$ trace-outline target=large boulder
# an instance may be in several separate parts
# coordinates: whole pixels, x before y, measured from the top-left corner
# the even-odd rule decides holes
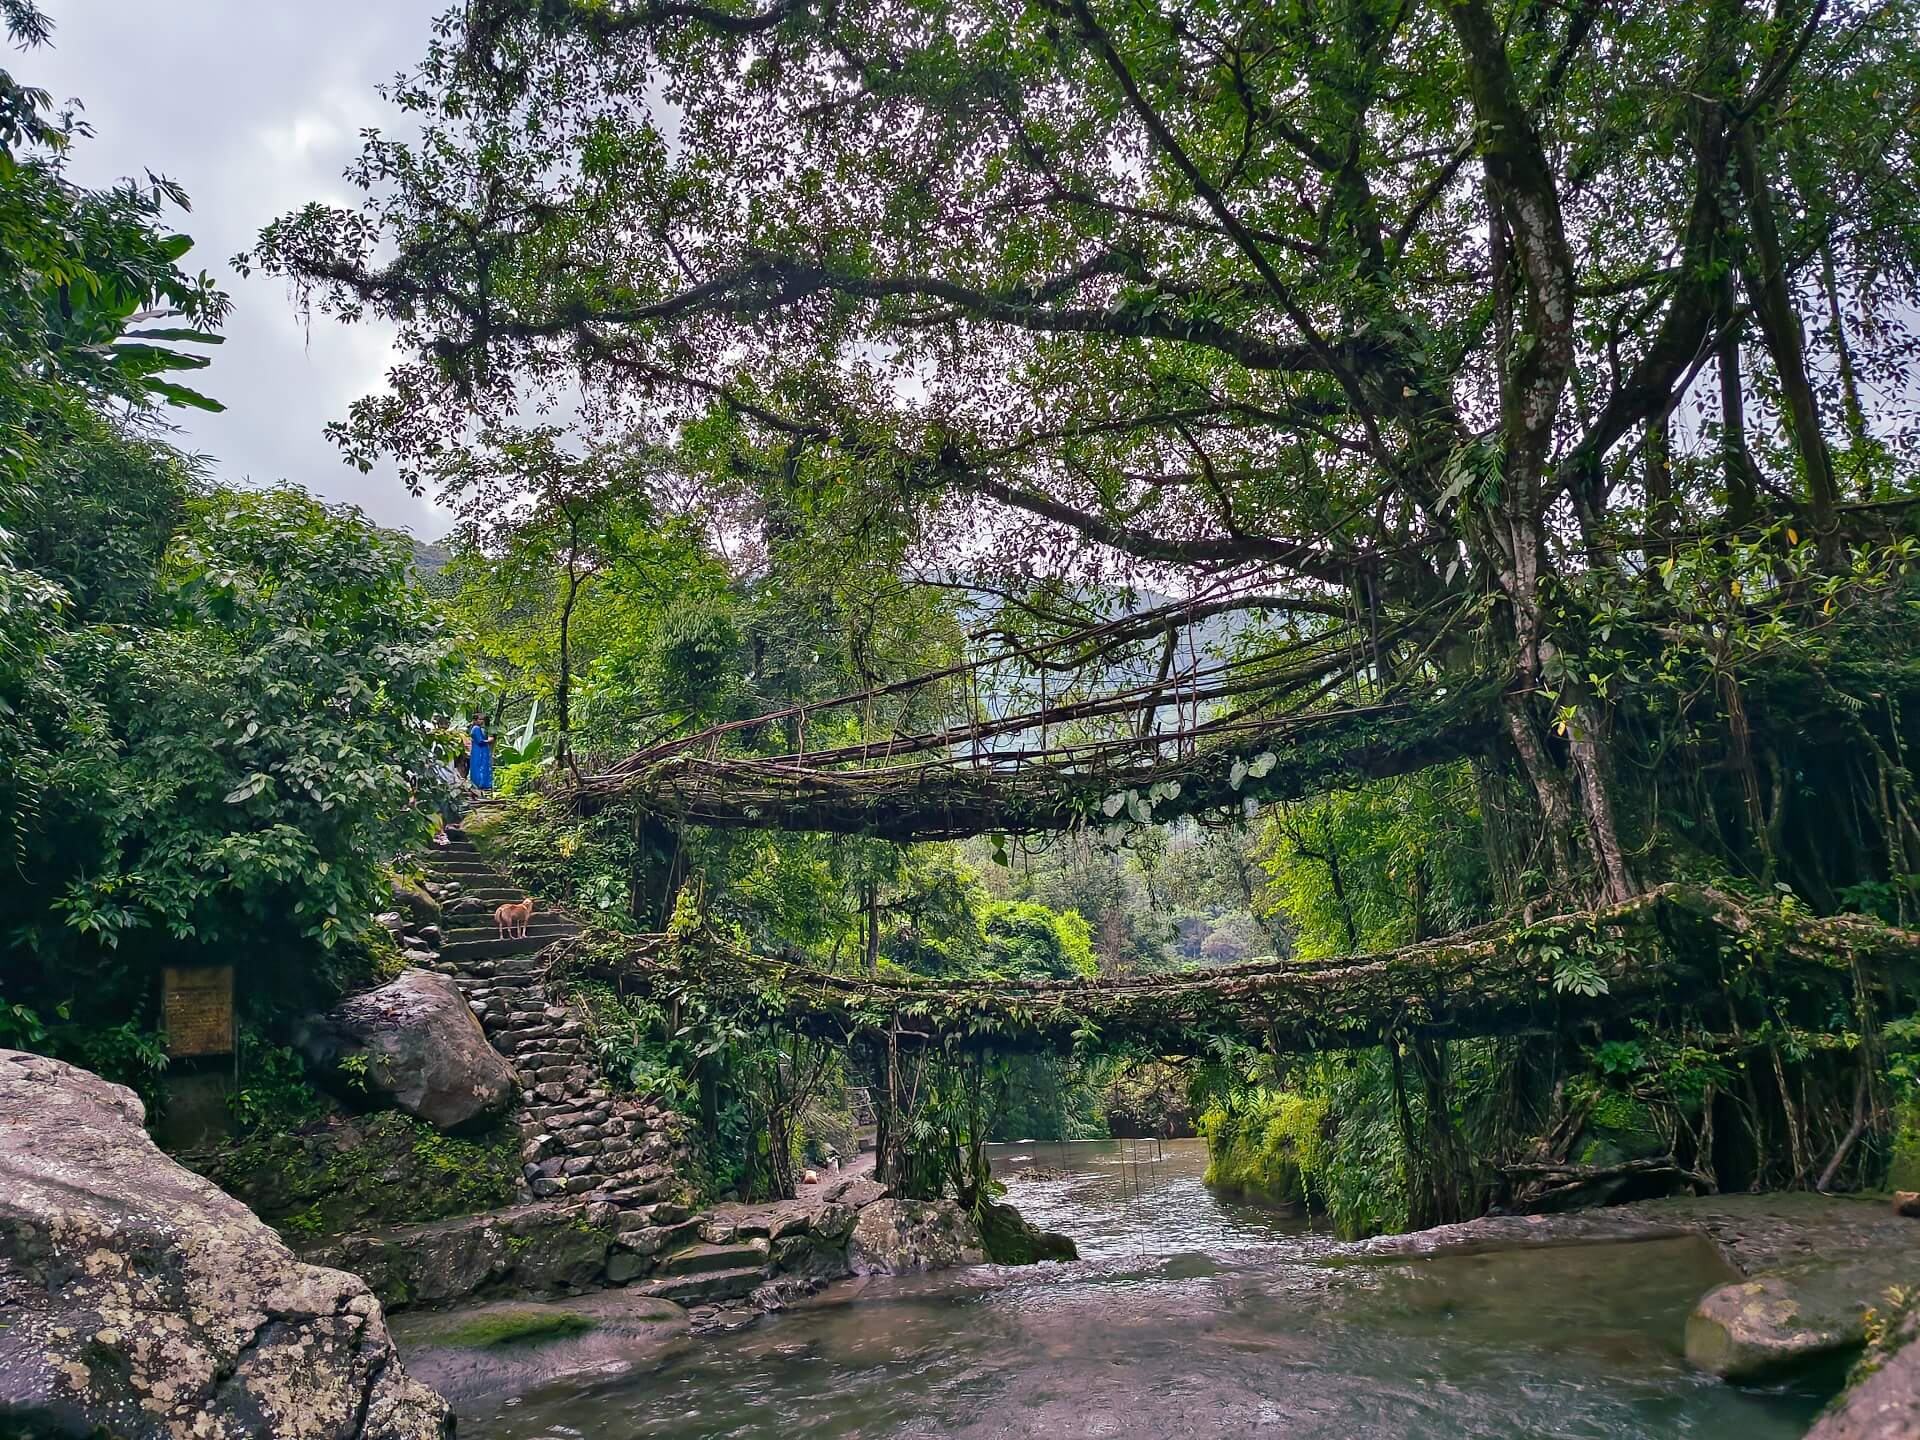
[[[1822,1356],[1859,1347],[1868,1334],[1867,1313],[1889,1287],[1909,1280],[1916,1272],[1915,1256],[1910,1252],[1869,1256],[1849,1263],[1810,1263],[1760,1274],[1717,1288],[1702,1298],[1686,1322],[1685,1350],[1689,1362],[1724,1379],[1743,1381],[1765,1379]]]
[[[515,1076],[505,1059],[493,1048],[455,983],[447,976],[411,968],[390,983],[344,1000],[325,1015],[309,1019],[298,1038],[304,1056],[341,1087],[389,1103],[446,1132],[477,1129],[509,1107],[515,1092]]]
[[[0,1049],[0,1356],[0,1435],[214,1440],[297,1435],[306,1440],[435,1440],[452,1435],[450,1412],[441,1397],[409,1377],[399,1362],[379,1304],[359,1277],[302,1263],[247,1208],[163,1155],[143,1130],[144,1110],[132,1092],[60,1061]]]
[[[423,888],[403,882],[396,882],[393,889],[394,910],[403,914],[415,928],[438,925],[442,918],[442,904]]]
[[[955,1203],[882,1198],[861,1210],[848,1244],[848,1261],[854,1275],[909,1273],[985,1263],[986,1256],[979,1231],[972,1218]]]

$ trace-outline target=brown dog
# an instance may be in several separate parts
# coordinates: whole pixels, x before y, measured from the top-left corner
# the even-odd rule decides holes
[[[494,912],[498,939],[526,937],[534,904],[534,897],[530,895],[522,902],[501,904]]]

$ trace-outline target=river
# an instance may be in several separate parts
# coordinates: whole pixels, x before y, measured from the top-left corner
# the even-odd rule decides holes
[[[995,1168],[1010,1179],[1010,1200],[1035,1223],[1071,1234],[1082,1251],[1079,1263],[855,1281],[744,1331],[693,1342],[650,1373],[604,1388],[568,1388],[532,1395],[461,1423],[465,1440],[690,1440],[694,1437],[1152,1437],[1274,1436],[1292,1440],[1517,1440],[1521,1437],[1698,1437],[1702,1440],[1798,1440],[1818,1407],[1819,1395],[1795,1389],[1741,1390],[1689,1371],[1679,1352],[1684,1317],[1695,1299],[1731,1274],[1705,1240],[1673,1240],[1446,1257],[1399,1263],[1329,1263],[1330,1239],[1281,1214],[1217,1198],[1200,1182],[1206,1158],[1200,1141],[996,1147]]]

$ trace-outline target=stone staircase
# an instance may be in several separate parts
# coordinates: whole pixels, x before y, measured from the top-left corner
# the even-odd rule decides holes
[[[562,911],[536,907],[524,937],[500,937],[493,912],[500,905],[524,900],[460,829],[449,829],[449,843],[424,859],[430,888],[443,903],[438,967],[454,979],[493,1045],[513,1064],[520,1087],[519,1119],[525,1179],[534,1198],[574,1197],[607,1203],[621,1211],[620,1230],[639,1230],[684,1220],[684,1210],[664,1204],[682,1188],[678,1178],[688,1156],[672,1135],[671,1117],[657,1106],[612,1095],[603,1082],[579,1015],[549,997],[542,951],[579,933],[580,927]]]
[[[696,1214],[688,1204],[691,1156],[677,1134],[677,1118],[653,1103],[614,1095],[604,1082],[581,1017],[549,993],[547,949],[579,933],[580,925],[562,910],[536,908],[524,938],[499,935],[494,908],[525,898],[456,826],[447,845],[423,857],[428,895],[439,904],[438,926],[406,923],[399,913],[386,917],[410,959],[452,978],[492,1043],[513,1065],[519,1085],[518,1127],[528,1200],[508,1209],[330,1239],[309,1258],[364,1274],[389,1306],[457,1303],[483,1295],[569,1293],[607,1284],[686,1306],[696,1331],[733,1327],[851,1272],[846,1254],[859,1206],[882,1192],[870,1178],[851,1177],[817,1188],[807,1201],[722,1205]]]

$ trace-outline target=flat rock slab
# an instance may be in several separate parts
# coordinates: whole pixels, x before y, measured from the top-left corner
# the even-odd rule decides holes
[[[1398,1235],[1382,1236],[1337,1247],[1334,1259],[1404,1259],[1456,1254],[1474,1254],[1539,1246],[1623,1243],[1674,1238],[1699,1233],[1701,1227],[1675,1218],[1651,1217],[1639,1214],[1631,1206],[1589,1211],[1541,1215],[1495,1216]]]
[[[741,1235],[768,1235],[782,1228],[781,1221],[796,1215],[816,1216],[821,1212],[840,1205],[857,1208],[884,1197],[887,1188],[871,1177],[875,1158],[871,1153],[859,1156],[837,1172],[828,1172],[815,1184],[800,1184],[792,1199],[756,1203],[724,1202],[714,1205],[705,1213],[717,1222],[734,1227]]]
[[[685,1310],[670,1301],[615,1291],[561,1301],[509,1301],[436,1312],[416,1312],[396,1317],[393,1334],[410,1372],[446,1397],[460,1413],[483,1413],[495,1403],[546,1388],[598,1386],[651,1370],[685,1347],[690,1326]]]
[[[1595,1210],[1545,1215],[1495,1216],[1403,1235],[1379,1237],[1339,1247],[1337,1256],[1354,1259],[1403,1258],[1548,1245],[1617,1243],[1702,1233],[1712,1240],[1735,1268],[1747,1276],[1812,1261],[1846,1260],[1876,1252],[1907,1253],[1920,1263],[1920,1222],[1895,1215],[1885,1201],[1794,1192],[1772,1194],[1666,1198]]]

